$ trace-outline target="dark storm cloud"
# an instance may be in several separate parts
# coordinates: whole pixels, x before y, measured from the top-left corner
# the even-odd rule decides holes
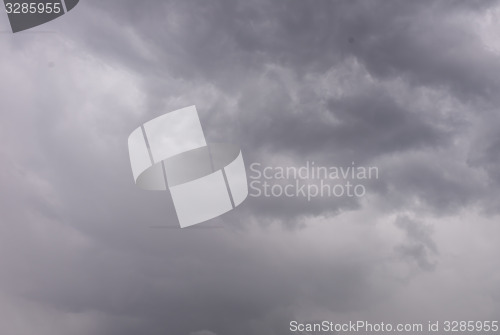
[[[92,325],[61,326],[45,333],[154,334],[161,332],[187,334],[200,329],[209,329],[217,334],[233,333],[250,334],[286,334],[286,325],[293,316],[293,305],[306,301],[312,304],[317,300],[324,307],[335,301],[334,311],[348,311],[368,305],[379,298],[366,278],[374,271],[364,251],[360,254],[361,260],[349,260],[333,255],[327,257],[319,250],[302,255],[303,248],[293,249],[294,239],[291,235],[289,245],[275,246],[284,236],[279,232],[260,232],[256,235],[222,230],[147,230],[148,225],[175,225],[176,220],[167,194],[136,191],[131,179],[126,148],[120,139],[126,138],[129,131],[126,123],[136,123],[136,105],[122,106],[121,117],[103,114],[93,106],[98,100],[101,107],[115,108],[113,99],[107,100],[107,96],[134,95],[131,84],[120,85],[125,78],[110,68],[83,80],[80,74],[89,70],[88,66],[57,61],[62,70],[56,74],[25,59],[16,64],[19,70],[26,66],[35,73],[51,76],[52,81],[47,83],[42,75],[32,85],[45,88],[40,92],[33,92],[32,98],[18,100],[15,92],[18,87],[5,87],[4,106],[11,110],[23,108],[23,114],[6,119],[2,126],[3,142],[11,145],[2,147],[2,186],[9,191],[2,203],[3,233],[2,250],[14,256],[2,259],[2,267],[7,270],[1,282],[11,295],[40,306],[37,311],[54,311],[60,315],[76,315],[80,318],[89,318]],[[68,93],[55,104],[44,102],[44,95],[57,92],[61,81],[70,86],[85,85],[86,95]],[[106,77],[117,76],[110,87],[119,91],[101,94],[107,85]],[[44,42],[51,45],[56,42],[49,37]],[[102,82],[99,88],[92,86],[96,81]],[[261,247],[253,249],[257,241]]]
[[[121,2],[90,3],[81,11],[87,22],[68,32],[108,62],[122,65],[138,74],[147,95],[147,112],[152,117],[166,110],[184,106],[178,100],[198,104],[208,135],[214,137],[228,116],[239,121],[231,136],[242,142],[248,160],[263,161],[262,157],[286,154],[299,160],[322,160],[327,164],[368,163],[382,157],[403,151],[444,149],[452,144],[456,137],[461,137],[464,127],[478,127],[463,120],[463,114],[441,115],[439,100],[424,113],[413,106],[418,96],[401,102],[393,86],[400,84],[410,95],[423,87],[441,92],[444,98],[452,97],[465,106],[465,113],[489,115],[488,111],[497,101],[495,93],[499,85],[496,74],[500,67],[499,58],[485,49],[475,32],[462,26],[462,16],[478,14],[497,2],[462,2],[426,1],[409,3],[396,1],[376,2],[318,1],[314,3],[292,1],[285,4],[263,1],[252,4],[240,2]],[[416,184],[418,196],[444,192],[456,194],[453,188],[443,190]],[[386,167],[386,187],[400,188],[399,181],[390,179],[391,167]],[[327,204],[310,210],[312,214],[338,211]],[[338,86],[344,93],[334,96],[327,90],[317,88],[321,86]],[[458,197],[469,199],[477,195],[474,190],[464,190]],[[444,207],[460,206],[465,203],[450,199]],[[323,80],[329,72],[333,78],[339,73],[344,80]],[[420,178],[428,180],[434,177],[424,173],[432,167],[425,167]],[[357,204],[349,201],[346,208],[357,208]],[[196,90],[211,92],[199,95]]]
[[[261,129],[262,133],[249,135],[256,137],[253,143],[258,147],[266,147],[271,153],[276,152],[290,151],[290,154],[302,157],[317,158],[322,157],[342,159],[344,164],[352,160],[359,161],[368,161],[375,156],[393,153],[423,147],[433,147],[445,145],[448,133],[441,131],[423,117],[411,111],[411,106],[398,106],[395,101],[382,90],[374,88],[351,96],[326,100],[326,111],[315,110],[322,104],[317,102],[310,107],[296,114],[286,115],[286,110],[291,107],[288,101],[282,107],[278,104],[266,108],[266,118],[272,120],[273,124]],[[316,97],[320,101],[327,97]]]
[[[351,199],[305,201],[301,199],[248,199],[240,208],[211,223],[225,229],[147,229],[152,226],[176,227],[177,222],[169,194],[136,190],[132,182],[126,145],[127,135],[141,123],[168,111],[196,103],[209,139],[230,137],[241,142],[246,162],[304,164],[307,159],[326,165],[373,164],[380,166],[382,178],[368,186],[381,209],[389,213],[411,210],[433,215],[453,214],[471,204],[488,205],[486,198],[497,193],[484,182],[490,179],[498,183],[496,137],[498,117],[493,117],[497,100],[499,61],[460,18],[478,15],[497,2],[481,1],[283,1],[119,1],[86,1],[52,25],[60,34],[8,36],[2,42],[2,77],[11,79],[2,86],[0,167],[1,203],[1,251],[13,256],[2,258],[1,289],[17,304],[32,303],[33,328],[40,334],[116,334],[275,335],[288,334],[287,323],[309,308],[341,316],[373,309],[402,287],[394,262],[410,260],[423,270],[439,269],[438,243],[423,224],[402,217],[395,222],[406,238],[393,241],[377,230],[376,219],[367,214],[347,222],[335,214],[363,212],[362,202]],[[46,318],[70,320],[49,327]],[[6,333],[16,333],[19,325],[4,325]],[[480,121],[476,114],[488,115],[490,122]],[[277,222],[300,229],[282,229]]]

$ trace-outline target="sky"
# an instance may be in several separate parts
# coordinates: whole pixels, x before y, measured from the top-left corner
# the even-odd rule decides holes
[[[500,2],[487,0],[405,1],[262,0],[248,1],[184,0],[180,1],[82,0],[74,10],[56,20],[22,33],[12,34],[5,14],[0,14],[0,333],[12,335],[157,335],[290,335],[289,323],[325,320],[340,322],[363,320],[385,323],[500,319],[499,203],[500,167]],[[236,209],[198,227],[180,229],[169,192],[142,191],[133,182],[126,138],[140,125],[162,114],[196,104],[206,137],[211,141],[228,140],[240,144],[248,171],[250,164],[300,166],[311,160],[322,166],[377,166],[380,178],[367,182],[367,195],[361,198],[278,198],[250,197]]]

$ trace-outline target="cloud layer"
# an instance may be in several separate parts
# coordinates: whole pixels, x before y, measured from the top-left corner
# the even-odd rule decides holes
[[[498,40],[500,5],[497,1],[245,1],[83,1],[69,14],[27,33],[0,35],[0,162],[0,309],[2,334],[88,334],[285,335],[291,320],[372,321],[487,320],[499,316],[497,224],[500,151],[498,102],[500,55]],[[249,198],[240,208],[209,223],[208,228],[180,229],[168,192],[145,192],[134,187],[126,145],[128,135],[139,125],[163,113],[196,104],[208,139],[213,141],[230,139],[241,144],[247,164],[301,165],[310,160],[322,165],[347,166],[352,163],[379,167],[380,179],[369,182],[367,196],[361,199],[287,199]],[[7,18],[0,14],[0,29],[8,30]]]

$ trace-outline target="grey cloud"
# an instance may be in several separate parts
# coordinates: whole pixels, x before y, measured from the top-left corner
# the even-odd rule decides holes
[[[199,331],[191,333],[190,335],[216,335],[216,334],[210,331],[209,331],[203,330],[205,331]]]
[[[266,335],[287,334],[288,321],[318,311],[333,318],[376,317],[380,305],[413,319],[412,303],[423,305],[420,298],[428,293],[426,280],[412,274],[406,283],[399,280],[399,262],[427,271],[437,288],[447,286],[447,276],[439,267],[454,257],[459,241],[445,252],[449,241],[419,222],[401,216],[395,224],[404,241],[394,237],[384,223],[388,216],[409,211],[425,217],[445,217],[469,210],[472,206],[495,208],[498,184],[495,116],[498,57],[485,49],[467,24],[460,26],[460,15],[477,17],[497,2],[461,1],[378,2],[338,1],[237,2],[229,1],[150,1],[85,1],[67,15],[46,27],[59,33],[1,36],[0,73],[10,81],[1,82],[0,145],[0,206],[1,296],[6,295],[0,311],[20,305],[0,327],[4,333],[75,334],[200,334],[202,329],[218,334]],[[321,199],[316,201],[250,198],[237,210],[209,223],[218,229],[179,230],[169,194],[136,190],[129,167],[126,138],[139,124],[165,112],[196,103],[209,139],[229,136],[241,142],[246,162],[303,164],[308,159],[324,165],[375,164],[381,168],[381,179],[370,184],[370,198],[362,201]],[[468,302],[447,308],[462,315],[474,312]],[[462,294],[479,300],[480,289]],[[457,277],[468,278],[462,269],[453,268]],[[493,233],[481,236],[494,244]]]
[[[407,242],[399,245],[396,247],[396,251],[404,258],[414,260],[420,268],[426,271],[434,270],[436,264],[432,257],[438,254],[438,249],[436,244],[432,238],[432,231],[430,227],[404,216],[399,216],[395,222],[396,226],[405,232],[407,238]]]
[[[120,2],[120,6],[90,2],[84,13],[88,19],[86,30],[102,29],[105,34],[93,34],[91,39],[82,35],[81,27],[68,32],[105,59],[118,62],[141,75],[147,94],[147,110],[150,115],[158,115],[158,111],[178,108],[169,101],[181,97],[187,104],[196,103],[204,108],[207,127],[223,124],[226,117],[238,113],[240,133],[230,134],[247,146],[246,155],[250,160],[282,153],[307,159],[322,159],[329,164],[348,164],[352,161],[368,162],[403,151],[447,149],[464,129],[453,122],[457,115],[435,118],[440,111],[421,112],[413,107],[411,98],[402,105],[392,87],[386,87],[383,83],[396,78],[406,84],[409,92],[424,87],[445,92],[445,98],[452,97],[462,102],[466,113],[474,113],[496,103],[494,90],[498,85],[493,69],[499,67],[497,57],[485,49],[477,35],[472,31],[460,28],[463,15],[478,15],[497,2],[456,2],[428,1],[409,4],[393,1],[376,3],[319,1],[312,6],[306,2],[289,2],[285,7],[264,1],[251,5],[241,2],[177,2],[157,3],[152,1],[141,5]],[[335,98],[330,92],[317,89],[321,79],[329,70],[345,68],[349,60],[356,62],[366,71],[365,77],[357,76],[350,68],[338,74],[351,80],[326,82],[326,85],[345,85],[347,93]],[[464,191],[458,204],[469,203],[478,193]],[[136,13],[133,29],[119,29],[115,22],[124,25]],[[432,199],[434,192],[441,192],[430,187],[424,190],[425,198]],[[338,208],[326,205],[317,210],[335,213]],[[205,90],[212,93],[194,94],[193,90]],[[448,201],[439,199],[439,204],[432,202],[436,208]],[[106,43],[112,35],[117,45]],[[358,205],[348,202],[346,210]],[[419,174],[428,180],[434,176]],[[456,195],[453,185],[448,192]],[[320,78],[311,82],[310,77]]]

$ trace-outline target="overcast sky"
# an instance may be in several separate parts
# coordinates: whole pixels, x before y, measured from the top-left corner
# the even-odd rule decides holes
[[[82,0],[73,11],[54,21],[22,33],[12,34],[5,14],[0,13],[0,329],[2,335],[160,335],[286,335],[290,320],[421,322],[440,320],[498,320],[500,316],[499,206],[500,202],[500,5],[499,1],[399,1],[265,0],[245,1]],[[380,178],[367,184],[367,195],[361,199],[248,198],[239,208],[209,222],[207,228],[177,229],[178,223],[169,192],[146,192],[134,186],[127,149],[127,137],[139,125],[161,114],[196,104],[208,140],[230,139],[241,144],[246,164],[301,165],[310,160],[326,166],[366,165],[379,167]]]

